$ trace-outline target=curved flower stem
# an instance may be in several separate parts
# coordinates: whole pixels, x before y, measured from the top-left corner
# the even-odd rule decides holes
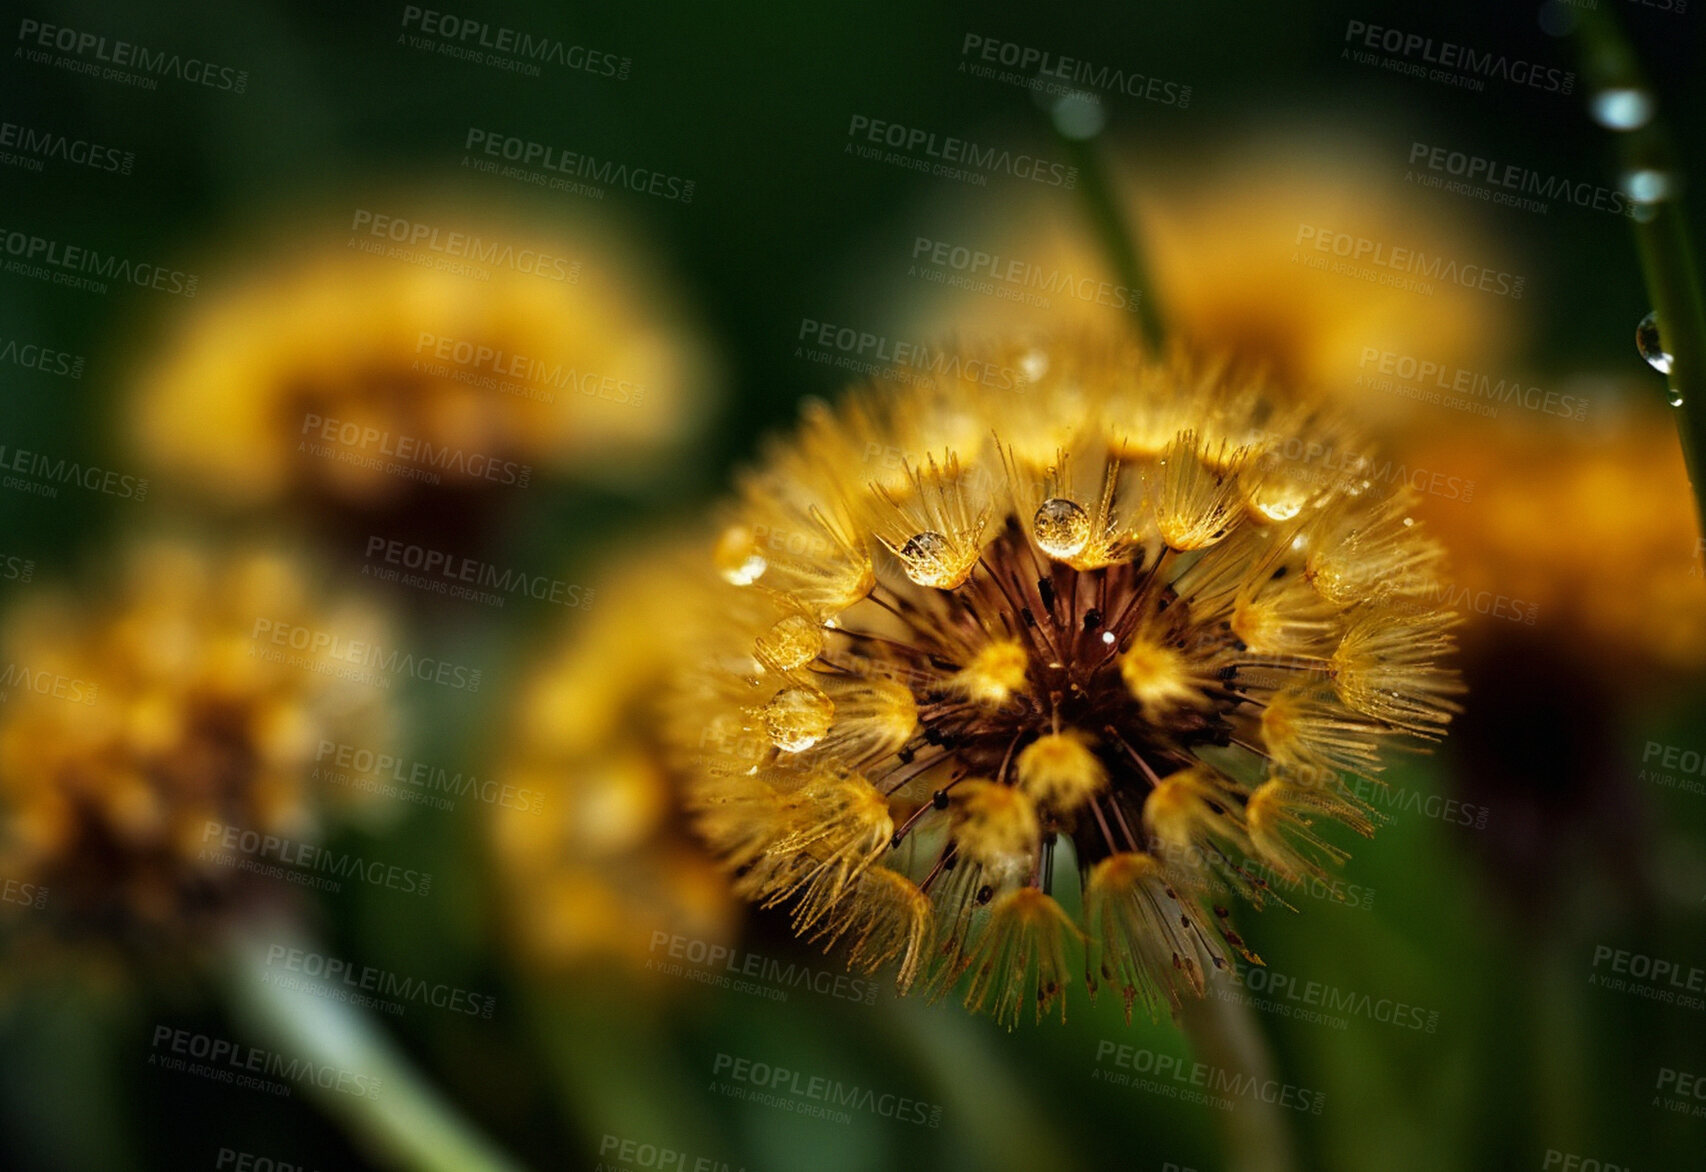
[[[1180,1018],[1196,1057],[1207,1064],[1264,1084],[1274,1078],[1274,1063],[1263,1034],[1249,1007],[1236,999],[1218,997],[1212,987],[1202,999],[1185,999]],[[1257,1096],[1237,1102],[1226,1128],[1228,1167],[1232,1172],[1296,1172],[1298,1164],[1286,1108]]]
[[[1108,258],[1122,284],[1136,297],[1135,314],[1142,338],[1151,352],[1160,352],[1165,336],[1162,318],[1138,238],[1129,228],[1102,152],[1094,138],[1078,137],[1061,132],[1056,131],[1078,171],[1077,187],[1085,210]]]
[[[274,921],[232,936],[225,975],[229,1003],[237,1020],[267,1044],[278,1047],[286,1056],[366,1077],[377,1090],[369,1095],[344,1093],[311,1080],[310,1092],[376,1160],[392,1167],[417,1172],[520,1172],[521,1166],[502,1154],[421,1077],[410,1061],[367,1016],[342,1003],[295,990],[287,990],[268,980],[267,949],[274,946],[301,947],[306,944],[293,927]]]
[[[1706,310],[1692,244],[1680,198],[1683,185],[1676,152],[1664,120],[1655,108],[1647,121],[1617,134],[1619,168],[1624,177],[1645,173],[1661,186],[1651,201],[1638,203],[1632,222],[1643,275],[1664,349],[1672,359],[1667,375],[1671,401],[1677,411],[1677,425],[1702,531],[1706,533]],[[1614,16],[1592,9],[1579,12],[1578,44],[1591,98],[1622,90],[1655,103],[1652,90]]]

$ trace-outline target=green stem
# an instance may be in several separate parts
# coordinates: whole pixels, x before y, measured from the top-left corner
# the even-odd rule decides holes
[[[1165,335],[1163,321],[1138,237],[1130,229],[1101,151],[1093,138],[1080,138],[1061,133],[1059,137],[1077,169],[1077,187],[1085,210],[1120,281],[1136,298],[1136,318],[1142,338],[1151,351],[1160,351]]]
[[[1260,1027],[1248,1006],[1236,999],[1217,997],[1212,986],[1204,999],[1186,999],[1180,1017],[1196,1057],[1209,1065],[1265,1083],[1275,1078],[1275,1065]],[[1238,1103],[1227,1125],[1228,1167],[1233,1172],[1295,1172],[1298,1165],[1286,1107],[1256,1097]]]
[[[1706,312],[1689,230],[1680,200],[1683,185],[1676,152],[1665,123],[1656,110],[1647,124],[1617,134],[1619,166],[1624,176],[1647,170],[1661,176],[1669,191],[1653,202],[1638,205],[1633,221],[1636,246],[1663,348],[1672,358],[1667,376],[1671,402],[1676,408],[1679,435],[1702,531],[1706,533]],[[1616,20],[1606,11],[1580,11],[1579,48],[1590,95],[1624,89],[1652,98],[1653,92]]]
[[[1663,347],[1672,357],[1668,383],[1677,414],[1679,436],[1702,528],[1706,532],[1706,417],[1706,318],[1685,218],[1675,198],[1654,205],[1654,215],[1644,223],[1636,223],[1635,232],[1644,275]]]
[[[363,1147],[385,1164],[412,1172],[520,1172],[520,1166],[499,1151],[462,1118],[454,1106],[426,1082],[403,1053],[366,1016],[337,1001],[282,987],[270,980],[266,959],[270,946],[312,949],[291,926],[270,922],[263,928],[234,935],[228,955],[227,991],[235,1017],[256,1036],[293,1059],[303,1059],[375,1080],[379,1090],[370,1096],[342,1092],[313,1083],[309,1089],[327,1113],[337,1118]]]

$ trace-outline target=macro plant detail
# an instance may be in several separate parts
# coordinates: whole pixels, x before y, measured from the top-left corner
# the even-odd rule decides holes
[[[1232,925],[1229,894],[1260,908],[1346,859],[1338,833],[1372,834],[1377,818],[1346,781],[1379,776],[1383,742],[1436,740],[1457,708],[1440,552],[1410,516],[1408,494],[1366,459],[1347,425],[1323,405],[1272,394],[1250,375],[1177,356],[1157,360],[1124,342],[1080,337],[945,351],[936,386],[864,387],[834,407],[818,404],[744,476],[715,550],[714,613],[683,660],[671,720],[678,751],[694,763],[689,798],[701,829],[752,901],[790,905],[795,931],[827,946],[848,943],[852,964],[870,971],[894,962],[899,984],[944,995],[966,980],[965,1003],[1013,1025],[1027,1006],[1063,1012],[1078,952],[1090,994],[1108,985],[1153,1016],[1203,992],[1206,970],[1258,960]]]

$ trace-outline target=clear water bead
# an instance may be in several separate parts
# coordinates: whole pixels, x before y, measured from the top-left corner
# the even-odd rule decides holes
[[[1614,87],[1601,91],[1592,98],[1591,107],[1593,116],[1600,125],[1612,130],[1629,131],[1639,129],[1650,121],[1655,111],[1655,103],[1651,94],[1636,87]]]
[[[952,558],[952,545],[942,533],[926,530],[908,539],[896,554],[904,572],[913,583],[927,587],[950,588],[958,584]]]
[[[737,525],[728,527],[718,538],[713,553],[713,560],[724,579],[733,585],[742,586],[750,585],[761,577],[768,568],[768,563],[758,550],[756,537],[749,528]]]
[[[1684,398],[1681,392],[1673,388],[1667,391],[1667,401],[1669,405],[1675,408],[1679,408],[1683,406],[1684,402]]]
[[[1057,559],[1070,558],[1082,552],[1088,542],[1090,534],[1090,521],[1084,509],[1073,500],[1055,497],[1044,501],[1037,509],[1033,521],[1033,529],[1038,546],[1050,556]]]
[[[781,619],[755,641],[755,653],[760,661],[774,669],[784,671],[795,669],[811,661],[822,651],[825,641],[822,627],[809,616],[795,613]]]
[[[1668,199],[1674,194],[1675,184],[1670,173],[1653,168],[1641,168],[1626,173],[1622,180],[1624,191],[1638,204],[1649,204],[1658,203]]]
[[[1072,91],[1060,96],[1054,103],[1051,112],[1053,123],[1058,133],[1071,140],[1082,141],[1096,137],[1104,128],[1107,120],[1106,113],[1098,95],[1085,91]]]
[[[1655,312],[1649,312],[1638,324],[1636,332],[1636,342],[1639,353],[1655,369],[1662,373],[1668,374],[1672,367],[1672,356],[1664,349],[1660,336]]]
[[[834,702],[822,692],[810,687],[789,687],[780,691],[766,704],[762,715],[765,726],[772,742],[778,749],[788,752],[800,752],[810,748],[821,740],[832,724],[834,713]]]

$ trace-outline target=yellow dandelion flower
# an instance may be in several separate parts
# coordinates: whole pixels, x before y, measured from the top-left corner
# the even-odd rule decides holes
[[[667,449],[688,436],[705,413],[708,372],[705,350],[664,292],[634,278],[645,267],[608,244],[610,233],[563,239],[496,222],[469,230],[497,255],[538,258],[538,264],[492,264],[481,279],[446,267],[425,267],[343,246],[309,250],[232,280],[235,287],[188,317],[137,387],[133,428],[142,456],[167,479],[242,506],[288,498],[367,512],[405,508],[425,494],[491,497],[563,471],[613,480],[632,473],[635,455]]]
[[[647,962],[668,960],[670,946],[714,947],[726,943],[734,930],[734,902],[720,868],[688,832],[681,801],[679,772],[665,757],[659,737],[659,685],[678,654],[682,623],[695,613],[681,604],[680,584],[691,540],[665,535],[617,558],[595,581],[596,605],[553,635],[519,694],[500,774],[518,800],[494,805],[488,826],[502,922],[517,954],[536,972],[555,975],[611,964],[632,975],[647,972]],[[706,836],[729,854],[750,862],[770,846],[790,815],[783,801],[769,788],[731,810],[726,831],[709,828]],[[797,655],[773,639],[770,647],[786,664]],[[745,828],[766,827],[759,836]]]
[[[114,585],[96,601],[54,588],[27,599],[10,617],[5,634],[9,692],[0,711],[0,871],[46,889],[54,928],[123,950],[195,943],[235,912],[293,889],[258,874],[284,843],[313,844],[326,793],[314,781],[316,755],[323,742],[347,742],[389,723],[383,688],[351,667],[387,642],[383,622],[357,602],[318,598],[308,575],[276,550],[217,553],[184,540],[158,540],[136,546]]]
[[[1433,739],[1455,711],[1456,676],[1443,666],[1452,618],[1381,578],[1393,567],[1432,566],[1432,548],[1402,508],[1361,484],[1325,485],[1282,521],[1252,504],[1250,466],[1301,438],[1275,426],[1320,415],[1275,409],[1262,387],[1225,372],[1147,359],[1120,340],[1079,339],[952,352],[948,375],[935,388],[866,388],[837,408],[813,407],[795,440],[775,443],[726,516],[730,533],[699,580],[722,592],[720,619],[678,650],[671,730],[701,829],[751,898],[794,901],[798,928],[854,941],[856,964],[899,960],[903,985],[924,971],[938,993],[970,974],[969,1003],[1011,1021],[1029,999],[1050,1008],[1081,935],[1088,936],[1088,984],[1111,982],[1153,1011],[1200,987],[1202,967],[1244,949],[1209,887],[1264,899],[1261,863],[1284,875],[1338,857],[1320,834],[1331,822],[1366,833],[1365,815],[1310,772],[1375,769],[1374,745],[1394,735]],[[1087,881],[1086,921],[1078,927],[1051,893],[1065,867],[1076,867]],[[817,625],[778,659],[771,624],[804,613]],[[1004,392],[952,374],[973,364],[1025,372]],[[868,456],[898,449],[911,453],[900,476]],[[1219,860],[1207,872],[1169,859]]]

